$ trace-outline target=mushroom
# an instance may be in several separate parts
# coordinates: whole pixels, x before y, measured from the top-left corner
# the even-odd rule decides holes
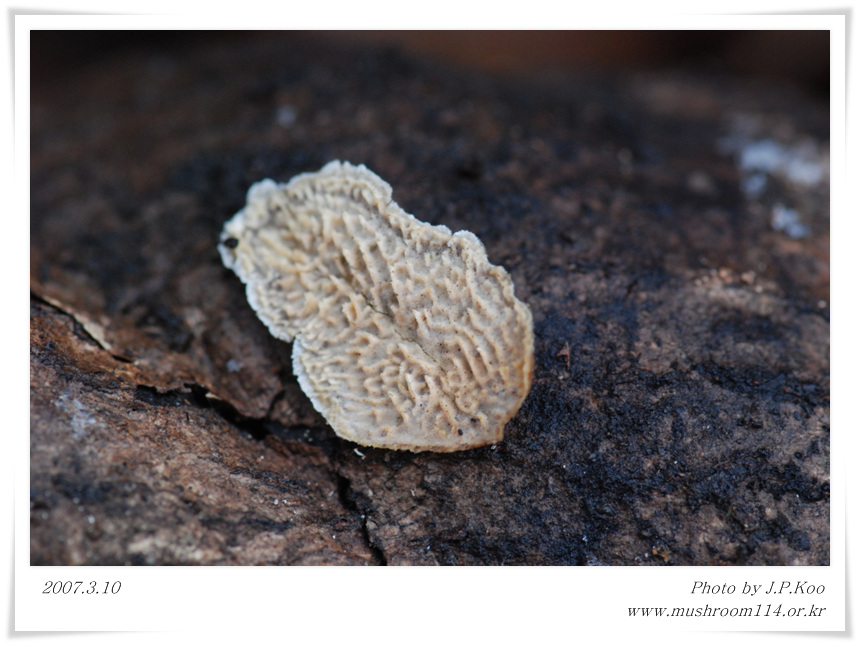
[[[339,436],[361,445],[399,450],[450,452],[497,443],[502,439],[505,424],[515,415],[530,389],[533,370],[533,328],[531,311],[515,295],[512,280],[504,269],[489,263],[484,246],[473,233],[423,223],[393,203],[391,186],[364,166],[332,161],[318,172],[300,174],[284,185],[266,178],[249,189],[246,206],[225,224],[218,249],[224,262],[245,284],[250,305],[275,337],[292,343],[293,369],[303,390]]]

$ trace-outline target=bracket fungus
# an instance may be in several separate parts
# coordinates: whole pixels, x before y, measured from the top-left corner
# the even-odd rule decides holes
[[[218,249],[224,262],[246,285],[248,302],[275,337],[292,343],[293,369],[303,390],[339,436],[362,445],[401,450],[451,452],[500,442],[506,422],[514,416],[530,389],[533,370],[533,327],[530,309],[515,296],[512,280],[504,269],[489,263],[484,246],[473,233],[422,223],[392,201],[392,187],[367,168],[333,160],[316,173],[304,173],[281,185],[268,178],[250,187],[246,206],[225,224]]]

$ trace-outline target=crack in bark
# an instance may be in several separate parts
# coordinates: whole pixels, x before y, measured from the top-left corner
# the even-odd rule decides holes
[[[77,316],[67,309],[57,301],[41,295],[31,290],[30,293],[30,298],[38,303],[48,307],[67,317],[72,321],[75,332],[78,336],[93,343],[100,349],[107,353],[114,359],[123,363],[134,363],[132,359],[114,353],[101,342],[94,333],[89,330],[86,325]]]
[[[247,432],[256,440],[261,440],[272,432],[268,427],[269,424],[278,424],[270,416],[276,405],[285,395],[285,389],[279,390],[272,398],[263,417],[251,417],[241,414],[236,406],[224,399],[213,395],[207,387],[195,382],[185,382],[184,386],[188,391],[176,388],[161,390],[149,384],[136,384],[138,391],[147,393],[149,397],[180,397],[199,407],[211,409],[227,422]],[[123,363],[134,364],[134,360],[114,353],[99,340],[74,313],[55,300],[42,296],[31,289],[30,296],[32,300],[53,310],[71,321],[75,332],[79,337],[93,344],[116,360]]]
[[[347,511],[358,514],[361,522],[361,530],[362,536],[377,565],[384,566],[388,565],[387,558],[384,552],[379,546],[375,544],[369,532],[367,521],[372,508],[360,495],[352,490],[350,479],[338,472],[334,473],[337,479],[338,489],[338,495],[341,503]]]

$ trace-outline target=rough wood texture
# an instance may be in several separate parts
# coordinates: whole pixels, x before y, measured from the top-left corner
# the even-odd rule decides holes
[[[199,38],[183,48],[139,49],[33,79],[31,263],[31,563],[36,564],[750,564],[827,564],[829,560],[829,210],[827,173],[828,109],[789,87],[667,72],[598,79],[495,80],[377,50],[336,51],[282,36],[210,42]],[[290,345],[272,338],[247,304],[241,282],[221,264],[216,248],[222,225],[242,206],[249,185],[266,176],[282,181],[338,158],[366,164],[396,186],[399,205],[432,223],[475,232],[485,244],[491,262],[505,266],[535,317],[534,387],[497,446],[444,455],[361,449],[336,437],[300,391],[290,367]],[[744,157],[759,142],[774,142],[770,167]]]

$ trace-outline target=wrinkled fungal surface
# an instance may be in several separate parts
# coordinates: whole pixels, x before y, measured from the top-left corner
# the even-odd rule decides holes
[[[513,284],[505,269],[489,264],[483,244],[472,233],[424,223],[403,211],[392,199],[391,186],[366,168],[333,160],[318,172],[298,175],[285,185],[266,179],[250,188],[246,207],[225,225],[219,247],[223,262],[246,284],[249,303],[274,336],[293,343],[293,368],[305,393],[339,436],[360,444],[393,449],[450,452],[500,442],[505,424],[517,412],[529,390],[533,371],[533,324],[529,308],[515,297]]]

